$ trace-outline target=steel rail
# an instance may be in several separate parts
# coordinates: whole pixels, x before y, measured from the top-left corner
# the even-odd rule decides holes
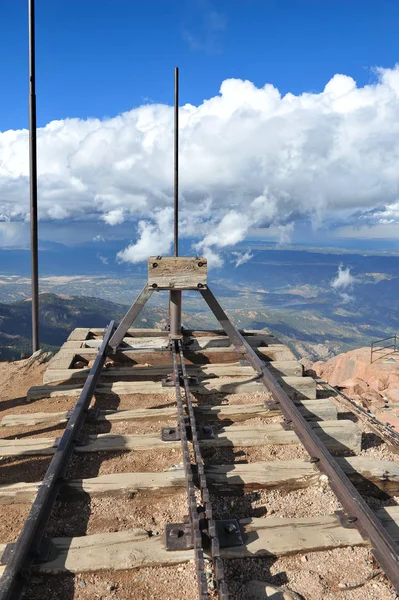
[[[176,399],[178,411],[178,423],[182,447],[184,468],[187,485],[187,497],[192,539],[194,550],[199,596],[200,600],[209,600],[207,582],[205,572],[204,554],[202,544],[202,536],[200,526],[200,519],[197,507],[197,502],[195,492],[187,434],[184,407],[182,399],[180,381],[180,372],[177,360],[177,354],[176,341],[172,339],[172,351]]]
[[[109,348],[110,352],[115,353],[117,352],[119,346],[122,342],[129,329],[153,293],[153,289],[145,285],[144,287],[128,311],[123,318],[109,342]]]
[[[185,392],[187,409],[191,430],[191,435],[197,471],[197,473],[205,521],[210,544],[211,554],[214,566],[215,575],[219,598],[221,600],[228,600],[229,597],[227,585],[225,579],[223,564],[220,554],[220,548],[219,541],[216,529],[216,524],[213,517],[211,502],[206,480],[203,459],[198,438],[196,421],[189,386],[189,380],[185,365],[182,341],[178,339],[178,347],[183,380]]]
[[[317,467],[328,477],[331,488],[347,513],[349,518],[348,526],[355,526],[361,535],[371,543],[372,553],[397,591],[399,593],[399,548],[383,525],[367,504],[312,428],[289,398],[257,354],[229,320],[226,314],[209,288],[199,290],[239,354],[243,355],[259,375],[259,379],[275,400],[280,403],[281,409],[285,418],[292,423],[295,432]]]
[[[31,566],[40,554],[40,547],[45,529],[62,480],[76,444],[79,444],[79,437],[86,418],[88,409],[105,361],[107,346],[114,329],[114,323],[112,320],[106,330],[103,341],[74,409],[63,433],[56,447],[55,452],[44,477],[23,528],[7,562],[3,575],[0,580],[0,600],[16,600],[20,597]]]

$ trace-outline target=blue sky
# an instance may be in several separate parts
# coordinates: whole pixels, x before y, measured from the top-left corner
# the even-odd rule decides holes
[[[218,254],[248,239],[345,246],[345,241],[382,248],[384,239],[399,240],[399,66],[399,3],[395,0],[123,0],[36,0],[38,141],[40,234],[45,241],[125,240],[118,259],[134,263],[149,254],[170,252],[172,191],[173,71],[175,64],[181,69],[181,234],[194,242],[192,250],[205,253],[218,265]],[[27,122],[27,0],[0,0],[0,247],[17,246],[27,240],[28,202],[28,169]]]
[[[248,79],[259,87],[270,81],[282,92],[320,91],[335,73],[351,74],[361,86],[374,77],[370,69],[375,66],[392,67],[399,60],[398,43],[399,3],[395,0],[236,0],[209,2],[205,0],[36,0],[38,124],[43,125],[54,119],[70,117],[111,116],[149,101],[171,103],[173,90],[173,66],[181,67],[181,101],[197,104],[217,93],[222,81],[230,77]],[[16,129],[27,126],[27,0],[1,0],[0,8],[0,79],[3,90],[0,96],[0,130]]]

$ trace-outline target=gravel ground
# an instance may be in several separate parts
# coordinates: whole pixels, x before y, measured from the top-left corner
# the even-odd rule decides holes
[[[351,600],[392,600],[397,597],[384,575],[378,573],[378,568],[367,548],[345,548],[336,550],[275,558],[257,558],[225,561],[225,568],[232,600],[248,599],[246,587],[252,579],[260,579],[299,593],[306,600],[336,599]],[[194,565],[189,563],[176,567],[144,568],[136,570],[38,577],[34,578],[24,595],[26,599],[92,599],[115,600],[164,598],[174,600],[193,600],[198,598]],[[156,535],[162,534],[165,523],[180,521],[187,512],[185,493],[179,491],[171,495],[143,494],[96,497],[79,497],[72,500],[57,502],[47,528],[48,536],[74,536],[102,532],[120,531],[140,527]],[[238,496],[212,496],[215,518],[274,517],[295,518],[326,515],[340,509],[340,505],[329,488],[319,483],[312,487],[284,493],[278,490],[257,490]],[[181,462],[181,451],[171,448],[160,451],[99,453],[74,455],[66,476],[75,478],[90,477],[107,473],[166,471]],[[45,365],[24,371],[15,363],[11,364],[9,376],[0,362],[0,376],[6,374],[8,385],[0,398],[2,413],[55,412],[71,409],[76,402],[76,397],[45,399],[26,404],[24,396],[31,385],[40,385]],[[305,458],[308,454],[299,446],[271,446],[247,448],[207,448],[203,453],[206,464],[244,463]],[[39,481],[43,476],[50,457],[20,457],[0,460],[0,480],[2,484],[20,481]],[[98,408],[128,409],[175,406],[173,393],[159,395],[99,396],[92,403]],[[173,420],[159,420],[150,423],[126,421],[117,423],[86,424],[85,433],[109,432],[124,434],[157,433],[162,426],[173,425]],[[14,541],[29,510],[29,504],[2,505],[2,519],[0,523],[0,542]],[[368,427],[361,424],[364,434],[362,455],[387,460],[399,459]],[[263,402],[269,395],[257,393],[235,395],[233,400],[226,395],[196,396],[197,405],[227,403],[229,399],[235,404],[249,404]],[[2,437],[51,437],[62,434],[63,425],[28,428],[1,428]],[[373,508],[398,504],[399,497],[381,499],[369,498],[368,502]],[[270,419],[257,418],[247,422],[255,426],[282,421],[281,416]],[[211,582],[212,574],[207,562]]]

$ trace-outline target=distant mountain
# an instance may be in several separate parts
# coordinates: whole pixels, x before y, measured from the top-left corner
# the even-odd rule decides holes
[[[399,256],[338,251],[322,251],[287,248],[281,249],[258,243],[248,247],[241,247],[239,251],[249,250],[253,258],[236,268],[231,256],[224,254],[225,263],[222,269],[209,269],[210,287],[234,323],[240,328],[269,329],[300,356],[306,356],[314,361],[359,347],[369,346],[371,341],[384,338],[399,332]],[[41,341],[53,346],[60,345],[74,326],[104,326],[112,318],[118,321],[146,281],[146,263],[131,265],[115,263],[114,257],[121,240],[68,248],[60,244],[43,245],[40,261],[40,289],[42,293]],[[1,359],[30,348],[30,305],[27,299],[31,293],[28,250],[0,250],[0,261],[3,271],[0,275],[0,301],[12,303],[0,305],[0,332]],[[200,294],[183,293],[184,325],[188,327],[207,328],[217,326]],[[153,295],[144,313],[148,326],[165,318],[167,309],[167,294],[158,293]],[[183,249],[189,255],[189,248]]]
[[[106,327],[111,320],[120,321],[129,307],[98,298],[83,296],[64,296],[47,293],[40,295],[40,338],[42,347],[49,350],[56,351],[65,341],[71,331],[77,327]],[[8,304],[0,303],[0,360],[15,360],[31,353],[31,300],[25,300]],[[156,327],[166,316],[166,310],[161,308],[143,309],[137,321],[140,327]]]

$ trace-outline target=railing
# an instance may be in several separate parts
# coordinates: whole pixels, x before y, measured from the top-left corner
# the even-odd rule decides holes
[[[390,351],[382,355],[378,355],[378,356],[375,360],[381,358],[399,351],[398,340],[398,334],[393,334],[395,335],[379,340],[373,341],[371,344],[371,364],[373,361],[373,354],[381,351],[388,350]],[[393,343],[380,347],[376,346],[383,342],[391,341],[391,339]]]

